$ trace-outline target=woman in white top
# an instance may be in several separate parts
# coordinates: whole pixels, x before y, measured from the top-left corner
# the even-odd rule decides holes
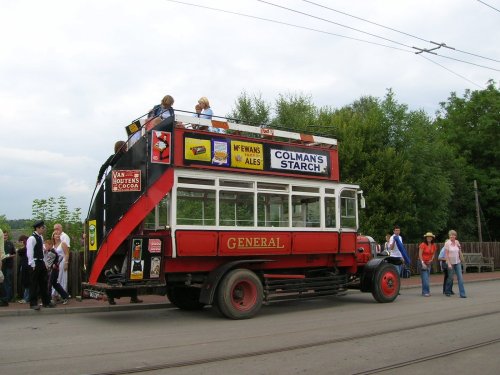
[[[60,234],[57,230],[52,236],[55,250],[58,256],[59,264],[59,269],[58,282],[61,286],[67,293],[68,290],[67,286],[68,276],[69,249],[65,242],[62,242]],[[52,295],[53,297],[58,294],[54,288],[52,290]]]
[[[463,281],[462,269],[463,257],[460,244],[457,239],[457,232],[454,230],[449,230],[449,238],[445,244],[445,257],[447,265],[448,271],[448,278],[447,278],[445,294],[447,297],[451,296],[451,292],[454,274],[456,274],[461,298],[466,298],[466,294]]]

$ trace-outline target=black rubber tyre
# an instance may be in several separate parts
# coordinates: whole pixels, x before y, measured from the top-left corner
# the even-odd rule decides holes
[[[199,301],[200,293],[200,289],[198,288],[183,286],[168,286],[166,292],[167,290],[167,296],[170,302],[175,306],[183,310],[198,310],[202,309],[205,305]]]
[[[400,278],[398,274],[397,269],[394,265],[384,262],[377,267],[374,275],[372,289],[372,294],[376,301],[381,303],[385,303],[392,302],[396,299],[399,293],[400,287]]]
[[[246,269],[236,269],[227,273],[218,287],[217,292],[217,306],[222,315],[231,319],[247,319],[253,317],[259,311],[262,306],[263,298],[263,287],[261,281],[255,273]]]

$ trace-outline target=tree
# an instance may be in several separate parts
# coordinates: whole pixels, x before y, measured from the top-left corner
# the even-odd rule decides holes
[[[44,220],[47,227],[47,236],[51,236],[53,225],[60,222],[63,226],[64,230],[72,239],[71,248],[73,250],[79,250],[81,246],[79,241],[83,232],[83,224],[81,220],[81,208],[76,208],[73,212],[69,211],[64,195],[57,198],[51,197],[47,199],[34,199],[32,206],[32,214],[33,220]]]
[[[473,179],[478,181],[480,196],[480,202],[484,212],[486,235],[497,241],[499,237],[498,229],[500,225],[500,175],[500,122],[500,91],[491,80],[486,89],[473,91],[466,90],[462,99],[452,92],[447,102],[442,103],[436,122],[443,140],[451,148],[456,152],[456,166],[454,170],[454,181],[460,189],[455,191],[454,199],[461,203],[453,205],[449,226],[456,229],[461,233],[477,238],[471,231],[476,232],[473,187]]]
[[[10,232],[11,230],[11,228],[5,215],[0,215],[0,227],[3,231],[7,231]],[[1,239],[3,241],[3,237],[2,239]]]
[[[270,105],[264,101],[260,95],[255,95],[249,96],[246,92],[242,92],[235,102],[235,107],[227,116],[227,117],[239,120],[247,124],[262,125],[267,125],[270,121]]]
[[[271,122],[272,125],[277,128],[285,128],[289,130],[300,132],[310,132],[317,122],[317,110],[315,106],[312,102],[311,97],[299,94],[292,94],[282,95],[281,93],[275,103],[275,108],[274,108],[276,115]]]

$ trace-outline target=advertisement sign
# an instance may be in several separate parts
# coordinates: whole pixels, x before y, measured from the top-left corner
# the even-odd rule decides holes
[[[160,278],[161,256],[153,256],[155,257],[151,257],[151,263],[149,279],[156,279]]]
[[[326,174],[328,170],[328,164],[326,155],[323,155],[305,152],[301,152],[289,150],[277,149],[270,149],[271,168],[279,170],[285,170],[299,173],[303,173]]]
[[[149,253],[152,253],[157,254],[161,253],[161,247],[162,243],[161,239],[150,239],[148,245],[148,249]]]
[[[213,149],[213,151],[212,164],[222,166],[229,166],[229,146],[226,140],[216,140],[216,139],[212,141]]]
[[[260,170],[264,170],[264,164],[263,145],[257,143],[237,141],[231,141],[231,167]]]
[[[96,220],[89,220],[88,225],[89,223],[88,230],[89,250],[92,251],[97,251],[97,224]]]
[[[170,164],[171,156],[171,150],[170,146],[171,142],[171,133],[162,131],[152,131],[151,154],[151,162],[153,163]]]
[[[184,152],[184,156],[186,160],[200,161],[209,162],[211,161],[211,140],[207,139],[199,139],[188,137],[185,138]]]
[[[144,261],[142,258],[142,245],[143,239],[133,239],[132,242],[131,260],[130,269],[130,280],[142,280],[144,277],[143,271],[144,267]]]
[[[141,170],[112,170],[112,192],[122,192],[141,191]]]

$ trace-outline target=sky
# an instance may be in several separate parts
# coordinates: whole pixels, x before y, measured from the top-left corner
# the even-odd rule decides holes
[[[189,0],[195,6],[164,0],[133,1],[129,0],[0,0],[0,214],[9,219],[30,219],[33,200],[64,196],[71,211],[79,207],[86,217],[99,168],[112,152],[115,141],[126,138],[125,126],[148,111],[168,93],[175,98],[174,109],[191,110],[202,95],[208,97],[215,115],[226,116],[234,107],[235,100],[243,91],[260,97],[272,104],[280,94],[306,94],[317,107],[341,108],[365,96],[381,98],[392,88],[398,102],[413,110],[423,110],[432,118],[452,91],[463,97],[465,90],[485,89],[488,79],[500,82],[500,0],[407,0],[403,1],[353,0],[271,0],[267,2],[251,0]],[[452,47],[419,54],[415,52],[436,47],[431,41]]]

